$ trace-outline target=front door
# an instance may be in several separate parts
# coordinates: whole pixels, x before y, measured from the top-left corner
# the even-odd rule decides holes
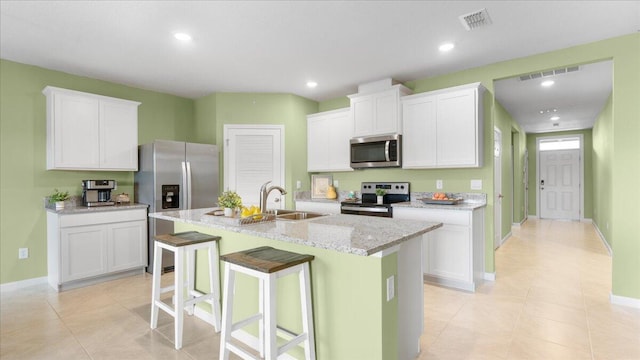
[[[270,186],[276,185],[284,187],[284,128],[279,125],[224,125],[224,190],[234,190],[241,196],[243,205],[248,206],[254,205],[259,206],[259,191],[262,184],[271,181]],[[278,191],[272,191],[268,198],[267,209],[282,208],[284,199]]]
[[[539,182],[540,206],[540,218],[553,219],[580,220],[580,149],[572,149],[569,150],[539,151],[540,163]]]

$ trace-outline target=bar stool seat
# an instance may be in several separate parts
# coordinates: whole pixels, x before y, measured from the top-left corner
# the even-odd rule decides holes
[[[219,256],[217,242],[221,237],[201,233],[194,231],[157,235],[154,242],[154,259],[150,329],[157,329],[158,313],[159,308],[175,318],[175,348],[180,349],[182,345],[184,311],[186,310],[189,315],[193,315],[195,304],[205,301],[211,305],[215,332],[219,332],[221,319],[220,304]],[[210,292],[203,294],[195,289],[195,251],[201,249],[208,250]],[[161,288],[162,249],[174,252],[174,285]],[[173,308],[160,300],[161,294],[171,291],[175,291]],[[186,284],[184,273],[186,267]],[[186,253],[186,264],[183,263]]]
[[[232,332],[257,321],[259,325],[259,345],[260,357],[268,360],[276,358],[298,344],[304,343],[305,359],[315,359],[315,345],[310,280],[310,269],[309,265],[315,256],[294,253],[265,246],[220,256],[225,263],[224,289],[220,354],[220,359],[228,359],[231,351],[245,359],[258,359],[257,357],[231,342],[231,336]],[[276,279],[295,273],[299,276],[302,317],[302,334],[293,334],[277,327],[276,286]],[[233,323],[232,319],[235,278],[236,271],[259,279],[259,312],[243,320]],[[277,330],[282,330],[294,338],[281,346],[277,346]]]

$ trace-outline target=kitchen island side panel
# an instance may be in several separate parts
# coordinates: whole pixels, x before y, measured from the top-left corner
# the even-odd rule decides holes
[[[315,259],[311,262],[311,273],[317,359],[384,360],[397,358],[398,350],[397,326],[398,322],[398,307],[397,298],[386,302],[386,279],[393,275],[397,278],[397,257],[395,253],[382,257],[360,256],[268,239],[250,235],[195,225],[175,222],[174,226],[176,232],[193,230],[223,237],[219,243],[220,253],[224,254],[265,245],[293,252],[314,255]],[[300,303],[297,277],[289,276],[278,280],[278,324],[296,333],[301,331]],[[255,279],[237,275],[233,320],[237,321],[255,313],[258,306],[258,285]],[[197,256],[196,287],[202,291],[208,291],[207,254],[203,252]],[[257,326],[244,328],[253,336],[257,336]],[[302,351],[290,351],[297,358],[303,358]],[[220,274],[223,279],[223,262],[220,263]]]

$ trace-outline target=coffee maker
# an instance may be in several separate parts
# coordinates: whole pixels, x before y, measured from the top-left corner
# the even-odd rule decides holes
[[[88,207],[103,206],[108,206],[115,205],[115,202],[111,200],[111,190],[115,189],[116,185],[116,180],[82,180],[82,193],[83,205]]]

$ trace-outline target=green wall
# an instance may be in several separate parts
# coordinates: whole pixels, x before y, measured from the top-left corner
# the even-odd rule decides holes
[[[190,140],[194,122],[192,100],[49,70],[0,59],[0,251],[0,283],[4,283],[47,276],[46,245],[46,218],[43,199],[55,188],[68,191],[73,195],[81,195],[81,179],[111,178],[118,182],[117,192],[133,193],[133,172],[59,171],[45,169],[46,123],[45,100],[42,89],[48,85],[142,102],[139,108],[138,137],[140,144],[157,139]],[[18,250],[21,246],[29,248],[29,259],[18,260]]]
[[[596,225],[610,246],[612,245],[610,226],[612,218],[612,159],[613,143],[607,140],[613,137],[613,120],[612,97],[610,96],[603,110],[599,116],[594,126],[592,135],[593,143],[593,156],[592,160],[593,172],[593,187],[595,190],[593,196],[593,221]]]
[[[537,139],[543,137],[582,135],[584,143],[583,155],[584,170],[583,168],[584,178],[584,214],[581,216],[586,219],[591,219],[593,215],[594,184],[593,177],[593,152],[592,129],[585,129],[587,130],[555,132],[534,134],[527,135],[527,146],[529,158],[529,193],[528,214],[532,216],[537,216],[537,168],[537,159],[536,155]]]

